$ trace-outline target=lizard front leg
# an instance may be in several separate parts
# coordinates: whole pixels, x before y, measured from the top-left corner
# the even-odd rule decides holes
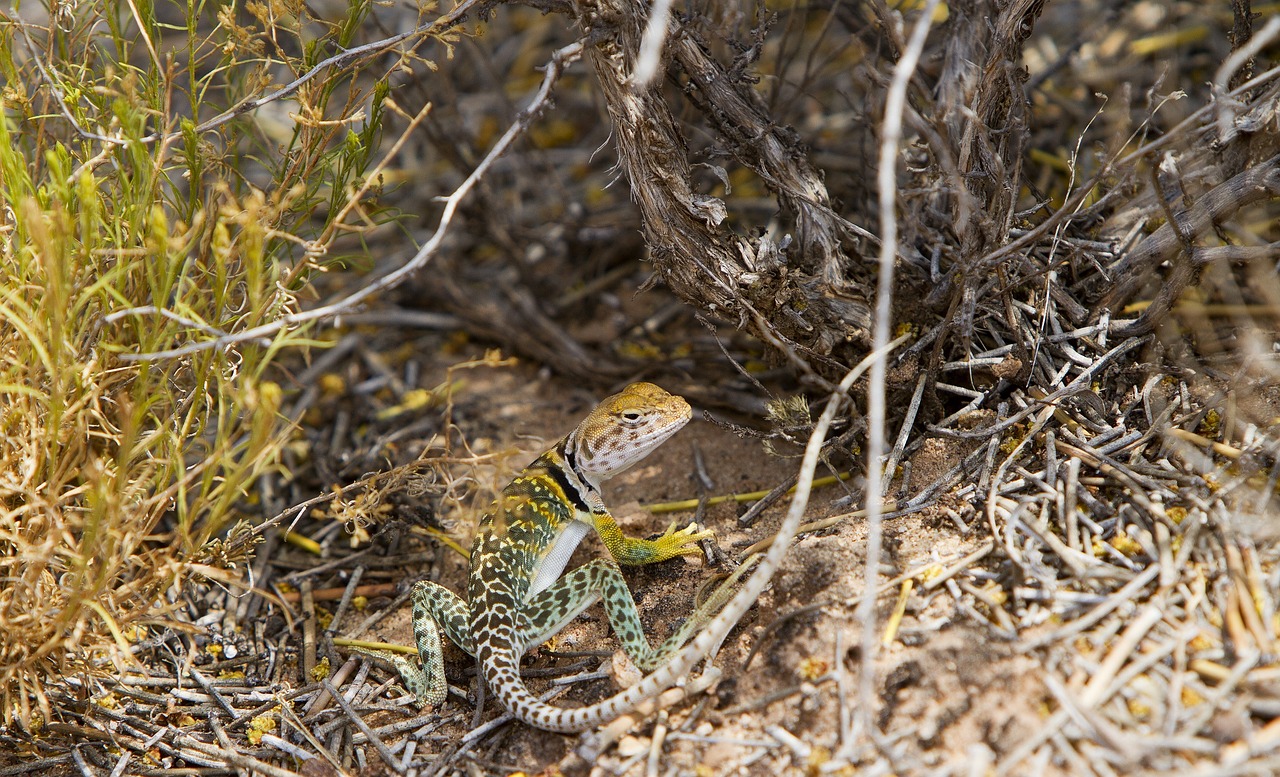
[[[428,581],[418,581],[412,591],[413,612],[412,617],[416,644],[420,661],[400,653],[362,648],[350,648],[354,652],[369,656],[395,669],[410,692],[414,694],[421,705],[438,705],[446,699],[448,687],[444,672],[443,647],[440,635],[441,628],[449,639],[470,655],[474,655],[474,647],[469,628],[469,612],[466,602],[448,589]]]
[[[703,553],[697,543],[714,537],[714,532],[702,529],[693,523],[677,531],[676,522],[672,522],[661,536],[654,540],[641,539],[626,536],[608,511],[598,509],[591,512],[591,520],[606,547],[615,560],[622,565],[634,566],[660,562],[681,555],[697,555]]]

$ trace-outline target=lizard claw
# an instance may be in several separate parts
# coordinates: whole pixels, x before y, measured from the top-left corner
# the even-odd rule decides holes
[[[697,544],[702,541],[715,538],[714,532],[704,529],[695,523],[691,523],[687,526],[677,531],[677,522],[673,521],[662,535],[656,541],[664,551],[672,556],[677,555],[700,555],[702,550]]]

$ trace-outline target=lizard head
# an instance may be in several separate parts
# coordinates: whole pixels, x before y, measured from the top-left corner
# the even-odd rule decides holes
[[[643,458],[686,424],[692,417],[691,407],[684,399],[650,383],[632,383],[620,392],[604,399],[569,436],[568,444],[574,455],[574,465],[578,472],[596,482],[602,481],[626,469]]]

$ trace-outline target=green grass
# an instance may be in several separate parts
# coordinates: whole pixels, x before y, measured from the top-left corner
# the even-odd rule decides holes
[[[1,18],[0,217],[0,691],[5,721],[50,717],[47,685],[72,672],[116,672],[112,666],[131,662],[128,646],[165,621],[164,594],[192,578],[189,565],[231,520],[255,516],[250,495],[255,478],[274,467],[289,430],[280,413],[283,391],[272,379],[272,363],[284,349],[309,346],[305,332],[283,330],[268,342],[245,342],[158,359],[138,358],[252,328],[298,309],[297,297],[314,271],[344,258],[329,220],[348,202],[378,147],[385,81],[354,69],[323,73],[265,115],[246,114],[198,134],[197,123],[265,92],[351,44],[369,7],[358,2],[335,24],[313,19],[303,3],[247,3],[238,15],[229,4],[134,2],[80,5],[49,28]]]

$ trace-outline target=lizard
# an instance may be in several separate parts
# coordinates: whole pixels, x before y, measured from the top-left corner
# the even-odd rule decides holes
[[[424,706],[441,704],[447,694],[440,632],[478,661],[486,685],[504,707],[525,723],[548,730],[573,731],[588,727],[561,715],[572,712],[538,701],[519,678],[519,660],[528,648],[548,639],[598,599],[602,598],[609,621],[627,655],[641,671],[653,671],[680,648],[720,601],[713,597],[656,649],[650,645],[619,565],[642,565],[702,552],[696,543],[715,536],[693,524],[677,531],[675,521],[654,541],[626,536],[603,502],[600,484],[637,463],[688,423],[693,414],[688,402],[650,383],[634,383],[600,402],[577,427],[522,470],[504,489],[492,508],[481,519],[470,555],[466,601],[448,589],[430,581],[417,581],[411,593],[415,641],[421,664],[411,658],[365,647],[351,650],[393,665],[407,688]],[[593,527],[612,558],[595,559],[562,575],[572,553]]]
[[[850,370],[832,393],[807,442],[791,504],[767,552],[749,557],[657,651],[636,649],[654,669],[638,683],[595,704],[570,710],[547,704],[533,695],[518,676],[519,660],[526,647],[552,635],[603,594],[612,625],[629,654],[629,636],[647,645],[633,602],[617,567],[600,558],[556,580],[587,528],[570,530],[562,520],[560,536],[543,526],[534,545],[523,545],[511,529],[543,525],[538,507],[526,507],[511,515],[508,510],[531,499],[524,489],[540,490],[529,482],[517,487],[522,478],[541,480],[547,494],[569,497],[555,471],[578,493],[583,503],[572,505],[574,518],[596,525],[612,555],[646,563],[695,552],[693,544],[708,534],[692,525],[676,533],[674,522],[656,542],[623,538],[599,497],[598,482],[637,462],[682,427],[692,414],[685,401],[649,384],[634,384],[604,401],[577,428],[517,477],[490,514],[484,518],[473,548],[468,586],[472,607],[444,588],[425,581],[414,587],[414,626],[418,649],[429,672],[407,660],[381,656],[395,664],[408,688],[429,705],[443,701],[446,691],[437,622],[454,642],[478,659],[485,682],[514,717],[536,728],[563,733],[585,732],[620,717],[673,686],[697,664],[712,655],[769,584],[801,526],[823,441],[846,392],[877,355],[876,351]],[[602,576],[620,583],[618,600],[594,587],[592,568],[613,570]],[[589,736],[578,751],[590,761],[598,754],[602,737]],[[545,506],[554,514],[567,515],[570,504],[553,496]],[[592,445],[577,439],[596,437],[613,443]],[[730,597],[729,593],[752,565],[750,576]],[[529,552],[533,546],[541,547],[540,564]],[[507,567],[514,560],[527,565],[514,570]],[[712,666],[705,673],[713,681],[718,672]],[[525,606],[512,594],[523,590]]]
[[[826,435],[851,385],[874,361],[903,340],[905,336],[868,356],[846,374],[830,395],[825,408],[812,430],[804,452],[791,503],[767,551],[747,558],[739,567],[669,640],[669,657],[638,683],[588,707],[566,709],[547,704],[536,698],[519,682],[520,693],[509,694],[502,702],[516,718],[537,728],[564,733],[586,732],[622,716],[676,684],[698,663],[714,655],[730,632],[753,605],[781,566],[791,543],[799,531],[809,499],[814,474]],[[594,761],[604,743],[603,731],[586,737],[576,752],[588,762]],[[714,682],[719,670],[709,666],[704,676]],[[750,576],[735,590],[740,578],[749,568]],[[696,632],[689,644],[683,642]]]

